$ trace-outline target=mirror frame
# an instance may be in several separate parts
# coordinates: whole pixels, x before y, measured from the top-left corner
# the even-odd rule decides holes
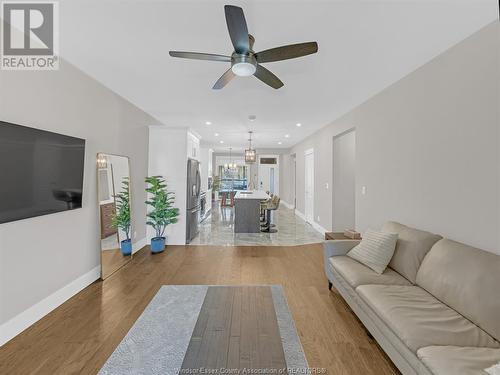
[[[128,166],[129,176],[129,190],[131,218],[131,230],[132,228],[132,180],[130,164],[130,157],[123,155],[116,154],[103,152],[98,152],[96,155],[96,184],[98,216],[99,228],[99,239],[100,247],[99,245],[100,255],[100,279],[104,280],[108,278],[114,274],[126,265],[132,260],[133,256],[133,249],[128,260],[119,267],[104,277],[103,272],[102,242],[101,235],[102,222],[101,221],[101,211],[99,197],[99,158],[101,155],[108,156],[114,156],[119,157],[126,158]],[[118,242],[120,247],[120,242],[118,233],[117,232]],[[132,236],[133,230],[130,237],[132,241]]]

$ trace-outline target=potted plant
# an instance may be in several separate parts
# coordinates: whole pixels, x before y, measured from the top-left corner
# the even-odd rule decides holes
[[[158,253],[164,251],[166,239],[164,235],[166,227],[171,224],[177,223],[180,209],[173,207],[175,199],[175,193],[168,191],[166,184],[162,176],[152,176],[146,178],[145,181],[147,184],[146,192],[149,193],[150,197],[145,203],[151,207],[151,209],[147,215],[147,225],[152,226],[155,231],[155,237],[151,239],[151,249],[152,253]]]
[[[217,201],[219,199],[218,194],[219,191],[221,186],[221,180],[220,176],[216,175],[212,177],[212,189],[213,195],[212,199],[213,201]]]
[[[114,217],[112,219],[112,223],[113,227],[119,229],[125,233],[126,238],[120,242],[120,247],[122,254],[126,256],[131,255],[132,251],[132,243],[130,237],[131,220],[130,211],[130,201],[129,178],[125,176],[122,180],[122,190],[118,194],[114,195],[116,208],[116,212]]]

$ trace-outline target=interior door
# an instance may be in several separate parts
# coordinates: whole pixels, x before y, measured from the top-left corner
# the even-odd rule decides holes
[[[259,190],[268,191],[270,191],[270,169],[269,165],[259,165]]]
[[[305,213],[306,221],[313,224],[314,218],[314,150],[308,150],[305,154],[305,209]]]
[[[333,138],[333,193],[333,208],[332,227],[333,231],[342,231],[346,229],[354,229],[355,225],[355,130]]]
[[[259,157],[258,174],[259,190],[268,191],[274,194],[279,194],[279,155],[263,155]]]
[[[275,194],[275,169],[274,167],[270,167],[269,170],[269,189],[270,193]]]

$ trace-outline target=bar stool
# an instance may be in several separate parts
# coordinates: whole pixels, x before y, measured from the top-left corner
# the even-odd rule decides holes
[[[260,220],[261,224],[265,223],[267,221],[266,216],[266,210],[268,206],[271,202],[271,200],[272,199],[268,198],[267,199],[260,201]]]
[[[279,207],[280,202],[280,198],[278,196],[274,196],[268,205],[266,205],[265,211],[267,212],[267,216],[266,214],[267,219],[265,223],[261,225],[261,232],[274,233],[278,232],[276,231],[278,230],[271,228],[276,224],[272,224],[271,221],[272,217],[271,216],[271,211],[277,210]]]

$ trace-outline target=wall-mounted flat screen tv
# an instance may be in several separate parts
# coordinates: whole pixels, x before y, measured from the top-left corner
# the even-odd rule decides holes
[[[85,150],[85,140],[41,130],[0,121],[0,223],[4,223],[32,217],[39,216],[82,207],[82,197]]]

